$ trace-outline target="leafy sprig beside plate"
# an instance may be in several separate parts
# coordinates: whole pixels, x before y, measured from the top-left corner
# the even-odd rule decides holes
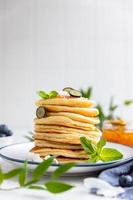
[[[133,99],[127,99],[123,101],[120,105],[118,105],[114,103],[114,99],[113,96],[112,96],[109,101],[109,103],[107,111],[106,110],[104,106],[103,107],[102,103],[98,103],[97,102],[96,107],[99,111],[99,115],[100,123],[99,122],[98,126],[102,131],[104,121],[114,119],[120,119],[121,117],[116,115],[116,113],[117,109],[123,106],[128,106],[133,105]],[[82,96],[89,99],[93,97],[93,87],[88,87],[86,90],[82,89],[80,89],[80,91],[82,94]]]
[[[64,173],[74,166],[74,163],[69,163],[62,165],[59,166],[52,174],[50,180],[42,184],[39,184],[47,170],[51,165],[53,162],[54,157],[50,157],[39,164],[34,170],[30,179],[29,178],[28,176],[29,172],[28,163],[26,160],[24,163],[20,168],[16,168],[12,170],[5,173],[2,170],[2,168],[0,168],[0,186],[1,184],[0,190],[4,190],[6,191],[16,189],[24,188],[33,189],[37,189],[46,190],[52,193],[58,193],[65,192],[75,186],[73,186],[59,181],[58,178]],[[17,176],[18,178],[19,187],[7,189],[2,187],[2,183],[6,180],[10,179]]]

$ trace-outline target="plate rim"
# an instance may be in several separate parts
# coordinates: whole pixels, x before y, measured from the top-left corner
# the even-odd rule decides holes
[[[131,156],[128,158],[115,160],[113,161],[101,163],[91,163],[77,164],[73,167],[91,167],[95,166],[96,167],[109,165],[117,163],[120,163],[118,164],[122,163],[129,162],[127,161],[133,160],[133,156]],[[13,147],[11,146],[26,144],[33,143],[35,142],[31,142],[31,141],[29,142],[13,143],[14,144],[7,145],[1,148],[0,149],[0,157],[7,160],[14,162],[20,163],[24,163],[26,161],[21,159],[16,159],[2,154],[1,151],[2,150],[8,147]],[[40,162],[32,161],[28,161],[27,160],[28,164],[32,165],[36,165],[40,164]],[[63,164],[58,164],[54,163],[50,166],[54,167],[58,167]],[[119,145],[125,146],[127,145],[120,144]],[[127,146],[127,147],[132,149],[132,147]],[[110,142],[108,143],[112,143],[114,142]],[[117,144],[119,143],[115,143],[113,144]]]

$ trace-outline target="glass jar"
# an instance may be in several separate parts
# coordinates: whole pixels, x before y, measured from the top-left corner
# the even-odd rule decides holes
[[[122,119],[114,119],[116,120],[111,120],[105,121],[105,122],[103,126],[103,138],[107,140],[107,141],[114,142],[126,145],[133,147],[133,123],[129,123]]]

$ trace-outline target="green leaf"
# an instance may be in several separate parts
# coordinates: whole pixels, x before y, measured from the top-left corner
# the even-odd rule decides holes
[[[39,91],[37,92],[40,97],[44,99],[48,99],[49,97],[49,95],[45,92],[43,91]]]
[[[88,160],[89,163],[97,163],[95,162],[99,161],[99,157],[96,151],[95,153],[91,154],[89,159]]]
[[[107,116],[112,116],[114,111],[118,108],[118,107],[119,106],[114,104],[114,99],[115,98],[111,97],[109,105],[109,115]]]
[[[58,96],[58,92],[54,91],[51,91],[49,94],[49,98],[54,98]]]
[[[27,188],[31,189],[42,190],[46,190],[46,187],[43,185],[31,185]]]
[[[110,100],[109,107],[109,111],[112,111],[112,109],[114,102],[114,97],[111,97]]]
[[[25,135],[24,137],[30,141],[34,141],[34,140],[31,136]]]
[[[103,126],[103,123],[106,119],[106,115],[104,113],[102,105],[98,103],[96,107],[98,109],[99,113],[99,118],[100,122],[98,126],[101,130]]]
[[[20,173],[22,169],[21,168],[17,168],[15,169],[14,169],[6,173],[4,173],[4,179],[9,179],[13,177],[14,177]]]
[[[100,153],[102,149],[106,144],[106,140],[105,139],[101,139],[97,144],[97,149],[98,153]]]
[[[102,139],[97,143],[97,147],[100,148],[101,148],[106,145],[106,140],[104,139]]]
[[[64,192],[72,188],[74,188],[72,187],[74,186],[60,182],[50,181],[46,183],[45,184],[46,188],[49,192],[54,193],[59,193]]]
[[[84,93],[83,89],[78,90],[81,92],[82,97],[86,97],[84,95]]]
[[[20,186],[24,186],[25,184],[25,183],[27,176],[28,170],[27,161],[25,161],[23,166],[20,172],[19,177],[19,182]]]
[[[87,91],[87,97],[89,100],[92,96],[92,87],[89,87]]]
[[[92,87],[90,87],[86,90],[80,89],[80,93],[81,91],[82,97],[84,97],[90,99],[92,96]]]
[[[27,182],[27,184],[26,182],[24,186],[26,187],[31,185],[37,182],[39,180],[31,180]]]
[[[111,148],[106,148],[102,149],[100,156],[102,160],[102,161],[106,162],[116,160],[123,158],[123,157],[122,153],[115,149]]]
[[[34,133],[32,132],[28,132],[28,135],[25,135],[24,137],[29,140],[32,141],[34,141],[33,137]]]
[[[57,168],[53,173],[52,175],[52,179],[56,179],[60,177],[60,176],[71,168],[76,164],[73,163],[69,163],[62,165]]]
[[[82,146],[87,154],[92,154],[95,150],[93,145],[92,147],[92,143],[91,140],[90,140],[85,137],[80,137],[80,141]]]
[[[0,167],[0,185],[3,183],[4,179],[4,174],[3,174],[1,166]]]
[[[45,160],[37,166],[33,172],[33,177],[32,175],[33,179],[34,180],[40,180],[40,179],[44,174],[49,167],[52,163],[54,158],[52,157],[48,158],[47,160]]]
[[[124,101],[124,105],[128,106],[132,104],[133,104],[133,100],[131,99],[126,100]]]

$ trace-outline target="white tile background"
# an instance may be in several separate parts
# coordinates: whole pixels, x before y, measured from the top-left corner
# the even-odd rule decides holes
[[[36,91],[40,89],[48,90],[53,89],[60,89],[66,86],[72,86],[76,88],[84,87],[85,88],[90,85],[94,86],[94,98],[98,101],[108,102],[110,96],[115,94],[117,103],[124,99],[133,97],[133,7],[133,0],[0,0],[0,123],[4,122],[15,128],[31,129],[32,125],[32,120],[34,116],[34,102],[36,98]],[[122,112],[127,117],[131,119],[133,116],[133,106],[132,108]]]

